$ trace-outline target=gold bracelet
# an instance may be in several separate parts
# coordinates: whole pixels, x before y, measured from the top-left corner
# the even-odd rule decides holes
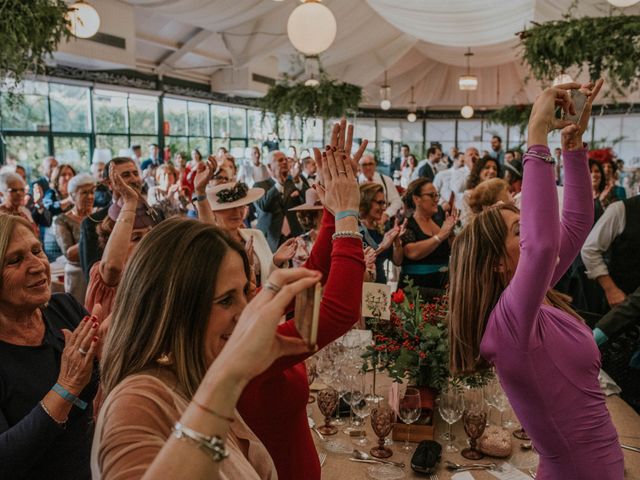
[[[236,420],[232,417],[228,417],[218,413],[211,409],[201,404],[194,399],[192,399],[192,403],[204,411],[220,419],[224,420],[228,422],[232,423]]]
[[[66,427],[66,424],[68,420],[68,418],[62,421],[57,420],[51,413],[45,405],[42,399],[39,403],[41,407],[44,411],[59,427],[64,428]]]

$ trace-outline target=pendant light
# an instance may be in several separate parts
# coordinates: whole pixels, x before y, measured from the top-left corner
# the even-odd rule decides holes
[[[414,86],[411,86],[411,100],[409,103],[409,111],[407,116],[407,120],[412,123],[416,121],[417,119],[417,115],[416,113],[417,109],[417,105],[414,99]]]
[[[391,106],[391,102],[389,98],[390,96],[390,87],[388,84],[387,75],[387,71],[385,71],[384,78],[384,84],[380,88],[380,99],[381,97],[380,106],[381,110],[389,110]]]
[[[296,7],[289,17],[287,24],[287,32],[289,39],[295,48],[305,55],[310,56],[317,55],[327,50],[331,45],[335,39],[337,31],[337,25],[336,20],[331,10],[320,2],[320,0],[305,0],[304,3]]]
[[[468,48],[468,51],[464,54],[466,58],[466,64],[467,70],[466,74],[459,77],[459,89],[465,91],[475,91],[478,86],[478,78],[470,73],[470,59],[474,54],[472,53],[470,48]]]
[[[69,24],[69,29],[72,34],[78,38],[86,39],[92,37],[98,32],[100,25],[100,16],[94,7],[82,0],[70,6],[67,12],[66,17]]]
[[[462,107],[460,112],[462,117],[466,119],[472,118],[474,114],[474,110],[472,106],[470,105],[469,100],[469,94],[467,91],[466,96],[466,102],[464,106]]]

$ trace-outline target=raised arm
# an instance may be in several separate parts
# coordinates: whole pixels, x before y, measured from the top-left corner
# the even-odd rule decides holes
[[[603,82],[599,80],[592,91],[585,90],[589,97],[578,124],[565,127],[562,132],[561,137],[563,154],[564,176],[563,207],[561,222],[561,231],[559,257],[559,261],[552,278],[551,285],[555,285],[576,258],[593,224],[594,211],[592,207],[592,189],[587,157],[587,150],[583,147],[582,136],[586,129],[590,118],[592,103],[598,94]]]
[[[196,194],[196,207],[199,220],[205,223],[215,225],[215,219],[211,209],[211,206],[207,198],[206,189],[216,169],[215,157],[211,156],[206,162],[199,162],[194,180],[194,190]]]

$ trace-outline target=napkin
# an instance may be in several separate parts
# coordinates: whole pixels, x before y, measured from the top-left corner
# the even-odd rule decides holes
[[[530,476],[517,469],[509,463],[502,463],[500,471],[496,470],[486,470],[487,472],[501,480],[531,480]]]
[[[453,475],[452,474],[451,480],[475,480],[475,479],[471,473],[467,471],[468,472],[460,472]]]
[[[621,393],[621,389],[609,375],[601,369],[598,377],[600,386],[606,396],[617,394]]]

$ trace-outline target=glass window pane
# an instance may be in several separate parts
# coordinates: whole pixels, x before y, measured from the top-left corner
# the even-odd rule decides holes
[[[511,128],[508,136],[507,135],[507,128],[506,126],[484,121],[483,126],[482,143],[474,146],[479,149],[479,151],[491,149],[491,138],[495,135],[501,137],[503,144],[503,148],[505,150],[517,147],[519,143],[514,135],[518,133],[518,127]],[[508,145],[507,142],[507,137],[508,137]]]
[[[61,163],[71,164],[75,168],[77,172],[84,171],[88,171],[90,166],[89,151],[89,139],[85,137],[54,137],[54,148],[56,159]]]
[[[112,158],[120,155],[120,150],[127,150],[127,155],[131,155],[128,151],[130,146],[127,136],[103,135],[96,135],[96,148],[103,149],[109,149],[111,153]]]
[[[229,108],[229,133],[230,137],[235,138],[246,138],[246,126],[245,109],[239,108]]]
[[[127,110],[127,95],[126,93],[95,90],[93,97],[94,120],[96,132],[103,133],[127,133],[127,126],[126,122]]]
[[[7,94],[0,95],[0,102],[1,124],[3,130],[16,130],[49,131],[49,120],[47,100],[47,96],[26,94],[16,96],[11,103]]]
[[[188,143],[190,150],[198,149],[201,154],[206,158],[209,154],[209,137],[189,137]]]
[[[17,136],[5,135],[4,138],[6,142],[6,155],[13,155],[17,158],[20,165],[24,166],[27,171],[29,181],[35,181],[40,175],[38,170],[41,160],[49,154],[47,137],[43,136]]]
[[[216,154],[217,150],[221,147],[225,147],[228,151],[230,147],[229,143],[230,143],[228,139],[213,139],[212,144],[212,150],[214,155]]]
[[[378,130],[379,136],[378,140],[392,140],[395,142],[400,142],[402,138],[400,120],[378,120]]]
[[[172,135],[187,135],[187,102],[185,101],[175,99],[165,98],[163,102],[164,110],[164,121],[169,123],[169,133]]]
[[[323,140],[323,120],[319,118],[309,118],[304,121],[302,134],[303,134],[302,140],[305,145],[309,147],[321,147]]]
[[[376,129],[375,120],[371,119],[366,119],[356,118],[354,128],[354,139],[367,139],[369,143],[368,149],[372,150],[375,149],[376,139]]]
[[[264,118],[261,124],[261,133],[262,131],[261,139],[267,139],[268,135],[272,133],[275,133],[276,129],[276,121],[275,116],[271,113],[267,113]]]
[[[188,102],[188,109],[189,133],[190,136],[209,136],[209,105],[205,103],[193,102]]]
[[[263,136],[262,133],[262,112],[258,110],[247,110],[248,122],[248,138],[262,141]]]
[[[227,107],[216,105],[211,105],[212,116],[212,120],[213,136],[219,138],[225,138],[229,136],[229,110]]]
[[[246,149],[244,140],[231,140],[230,143],[230,147],[229,151],[236,159],[236,163],[238,166],[243,162],[239,162],[242,160],[249,157],[246,156],[247,153],[250,154],[250,150]]]
[[[142,150],[142,156],[145,160],[149,155],[149,148],[151,144],[158,144],[158,136],[131,136],[130,144],[132,144],[128,146],[135,145],[140,145]]]
[[[458,125],[457,143],[459,149],[464,151],[468,147],[472,146],[477,148],[482,143],[481,130],[481,120],[459,120]],[[448,149],[443,151],[446,155]]]
[[[424,157],[423,146],[423,121],[417,121],[415,122],[401,121],[401,143],[408,145],[412,154],[419,160]]]
[[[190,151],[189,146],[189,142],[187,137],[178,137],[173,136],[169,137],[165,137],[165,147],[169,146],[172,157],[178,152],[183,153]],[[204,155],[202,151],[200,152]]]
[[[426,129],[426,146],[429,147],[432,142],[437,142],[441,144],[444,152],[448,152],[451,147],[455,146],[455,120],[427,120]]]
[[[131,133],[149,134],[153,134],[157,135],[157,117],[158,101],[157,97],[142,96],[136,95],[129,95],[129,121]]]
[[[91,130],[90,126],[89,103],[89,88],[67,85],[50,83],[50,95],[52,122],[52,130],[58,132],[88,132]]]
[[[628,115],[623,118],[623,128],[622,132],[623,138],[622,142],[614,147],[619,157],[625,161],[625,168],[640,167],[640,115]]]

